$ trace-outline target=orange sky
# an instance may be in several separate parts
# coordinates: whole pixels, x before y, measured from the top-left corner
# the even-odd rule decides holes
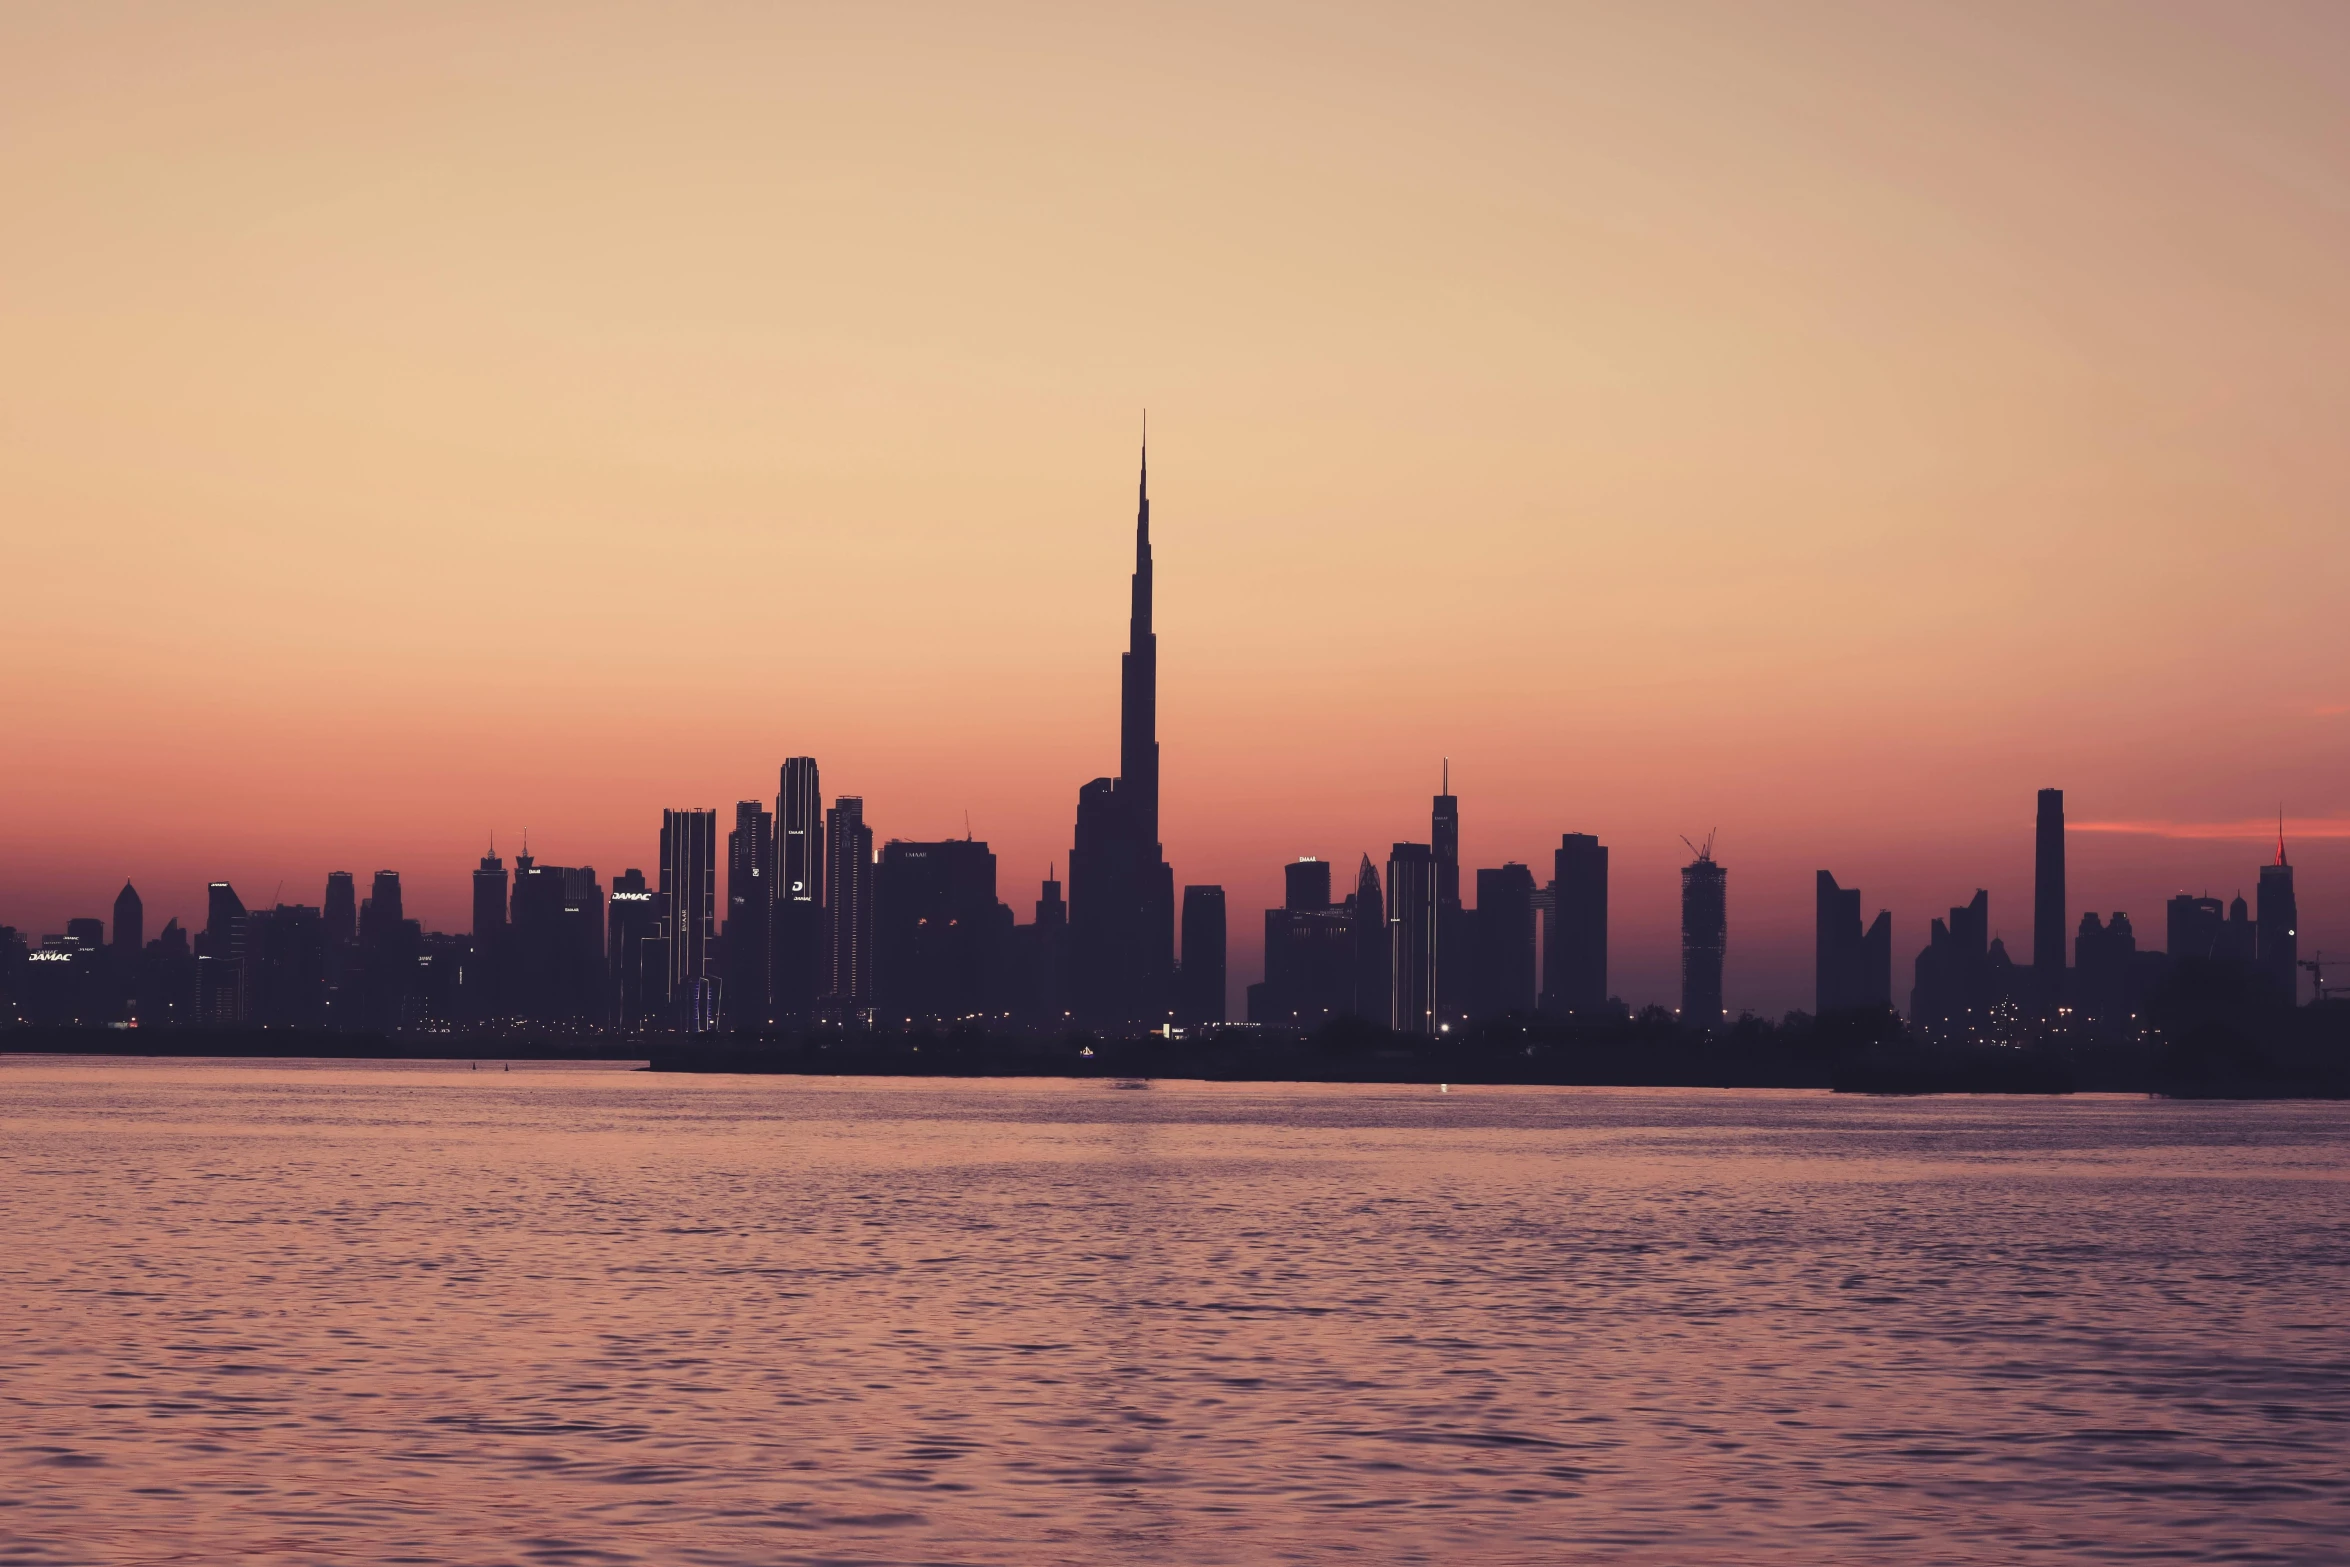
[[[2027,951],[2031,791],[2067,787],[2076,819],[2227,830],[2284,804],[2298,821],[2305,945],[2350,947],[2350,695],[2343,591],[2350,560],[2350,12],[2334,6],[1298,6],[9,6],[0,15],[0,517],[8,565],[0,641],[0,921],[50,931],[137,879],[151,923],[199,917],[206,877],[314,903],[329,867],[401,869],[416,913],[456,928],[484,833],[557,862],[651,867],[659,809],[772,795],[779,758],[806,750],[886,835],[987,837],[1023,918],[1044,864],[1066,856],[1077,785],[1113,767],[1138,411],[1153,409],[1167,849],[1178,878],[1228,886],[1240,983],[1282,860],[1422,838],[1440,756],[1452,756],[1470,864],[1545,859],[1560,830],[1597,831],[1615,850],[1617,990],[1672,1001],[1676,835],[1717,828],[1731,881],[1731,1007],[1809,1004],[1811,872],[1823,864],[1896,913],[1898,991],[1929,915],[1990,886],[1994,924]],[[2074,907],[2128,908],[2153,945],[2168,892],[2249,888],[2260,843],[2208,835],[2076,834]]]

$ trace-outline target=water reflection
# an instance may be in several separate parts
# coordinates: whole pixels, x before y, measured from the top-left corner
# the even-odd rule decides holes
[[[2338,1441],[2350,1402],[2338,1307],[2350,1253],[2345,1106],[1850,1101],[1780,1094],[888,1083],[660,1078],[601,1070],[67,1063],[0,1063],[0,1390],[0,1554],[8,1560],[904,1561],[1697,1560],[2328,1559],[2347,1519]]]

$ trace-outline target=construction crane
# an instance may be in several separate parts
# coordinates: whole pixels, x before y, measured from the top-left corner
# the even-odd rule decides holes
[[[2326,998],[2326,985],[2323,975],[2326,967],[2341,968],[2346,960],[2328,960],[2320,950],[2310,959],[2298,960],[2296,966],[2311,973],[2313,980],[2313,1004],[2323,1003]]]
[[[1686,835],[1680,835],[1682,842],[1687,846],[1699,862],[1710,862],[1718,829],[1710,830],[1702,846],[1694,842]]]

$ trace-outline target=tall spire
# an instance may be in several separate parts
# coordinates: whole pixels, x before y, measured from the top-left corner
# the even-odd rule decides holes
[[[2280,802],[2278,817],[2277,843],[2275,864],[2281,866],[2287,864],[2284,836],[2284,811]]]
[[[1156,641],[1153,626],[1153,562],[1149,528],[1149,501],[1147,489],[1147,411],[1138,487],[1136,558],[1132,587],[1129,651],[1122,658],[1121,742],[1119,788],[1138,844],[1148,847],[1154,859],[1158,840],[1158,746],[1156,738]]]

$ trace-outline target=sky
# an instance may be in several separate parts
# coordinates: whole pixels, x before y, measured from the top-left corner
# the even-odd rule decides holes
[[[1139,424],[1150,411],[1166,850],[1178,881],[1227,887],[1235,990],[1252,978],[1281,863],[1420,840],[1445,757],[1462,803],[1464,864],[1547,863],[1562,831],[1596,832],[1613,852],[1611,987],[1633,1004],[1677,1000],[1677,867],[1708,831],[1729,874],[1728,1005],[1770,1014],[1810,1004],[1812,874],[1824,867],[1894,914],[1897,993],[1930,917],[1988,887],[1994,930],[2028,954],[2033,792],[2068,791],[2073,911],[2127,909],[2151,946],[2172,892],[2248,893],[2282,807],[2301,886],[2302,948],[2350,951],[2350,440],[2350,9],[2328,4],[998,5],[258,5],[10,4],[0,28],[0,921],[40,934],[138,884],[149,922],[201,923],[204,881],[229,878],[248,904],[319,900],[327,870],[396,868],[428,927],[465,928],[468,872],[490,837],[551,863],[653,868],[660,809],[773,797],[781,759],[809,753],[886,838],[984,837],[1021,918],[1069,844],[1078,786],[1114,769]]]

